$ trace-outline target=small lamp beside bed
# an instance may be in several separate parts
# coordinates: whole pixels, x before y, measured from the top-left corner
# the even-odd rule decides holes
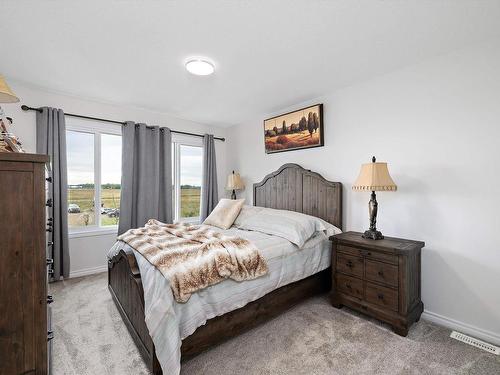
[[[226,190],[232,190],[231,199],[236,199],[236,190],[243,190],[245,186],[244,185],[242,180],[239,174],[232,171],[232,172],[228,177],[227,181]]]
[[[369,209],[370,225],[369,230],[366,230],[362,236],[363,238],[376,240],[383,239],[384,237],[381,232],[376,229],[376,221],[378,208],[378,204],[375,191],[397,191],[397,186],[390,176],[386,162],[376,162],[375,155],[372,158],[372,163],[363,164],[358,177],[352,187],[353,190],[358,191],[371,191],[371,198],[369,202]]]

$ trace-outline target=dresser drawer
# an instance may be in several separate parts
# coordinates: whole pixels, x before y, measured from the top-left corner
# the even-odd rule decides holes
[[[339,292],[353,296],[363,300],[363,281],[359,279],[344,275],[340,274],[336,274],[336,285]]]
[[[366,301],[372,304],[384,307],[397,312],[398,310],[398,291],[385,287],[366,282]]]
[[[345,254],[337,253],[337,259],[336,270],[343,273],[350,275],[356,276],[362,278],[363,276],[363,258]]]
[[[366,259],[365,264],[365,276],[366,280],[378,282],[390,285],[396,287],[398,286],[398,266],[371,260]]]

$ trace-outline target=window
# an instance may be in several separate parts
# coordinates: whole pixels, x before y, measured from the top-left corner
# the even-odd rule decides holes
[[[68,220],[70,232],[76,236],[85,235],[91,231],[115,230],[119,222],[120,213],[121,177],[121,127],[107,124],[94,123],[82,120],[68,119],[66,136],[67,144],[68,190]],[[202,173],[202,143],[200,138],[180,136],[174,133],[172,143],[173,205],[175,221],[199,222],[200,208]]]
[[[66,135],[67,147],[68,193],[68,224],[71,232],[99,230],[107,228],[115,230],[118,224],[120,211],[119,210],[121,186],[121,127],[110,125],[93,124],[86,121],[72,119],[68,122]]]
[[[174,187],[173,191],[174,197],[174,221],[198,222],[200,214],[201,185],[202,181],[202,150],[201,139],[190,137],[175,137],[173,141],[173,181]]]
[[[69,227],[92,226],[96,224],[94,208],[95,191],[94,168],[94,134],[74,131],[67,131],[66,137],[67,143],[68,192],[68,221]]]
[[[121,185],[121,135],[101,134],[101,186],[100,194],[101,208],[101,226],[118,225],[119,216]]]

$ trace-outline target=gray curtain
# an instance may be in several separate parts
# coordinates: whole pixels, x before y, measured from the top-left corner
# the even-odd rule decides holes
[[[129,229],[143,226],[151,218],[167,223],[172,223],[172,178],[171,133],[169,128],[150,127],[145,124],[137,124],[128,121],[122,128],[122,172],[119,229],[117,233],[121,234]]]
[[[49,212],[48,217],[53,217],[53,223],[52,240],[53,244],[51,248],[54,273],[51,280],[58,280],[62,277],[69,278],[70,262],[68,236],[67,189],[66,137],[64,112],[58,109],[43,107],[41,112],[37,111],[36,118],[36,147],[37,153],[50,155],[51,164],[51,172],[52,182],[49,186],[49,198],[53,200],[53,205]]]
[[[214,140],[214,136],[212,135],[205,134],[203,138],[203,164],[202,191],[200,217],[202,223],[208,215],[212,212],[213,208],[217,205],[218,201],[217,171],[216,164],[216,156]]]

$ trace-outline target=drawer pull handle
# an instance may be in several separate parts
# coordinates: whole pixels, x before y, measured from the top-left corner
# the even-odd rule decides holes
[[[383,275],[383,271],[378,271],[378,275],[381,277],[383,277],[384,273]]]
[[[353,263],[350,261],[349,260],[346,264],[347,267],[352,268],[353,267]]]
[[[378,299],[383,300],[384,297],[383,294],[379,293],[378,295]]]

